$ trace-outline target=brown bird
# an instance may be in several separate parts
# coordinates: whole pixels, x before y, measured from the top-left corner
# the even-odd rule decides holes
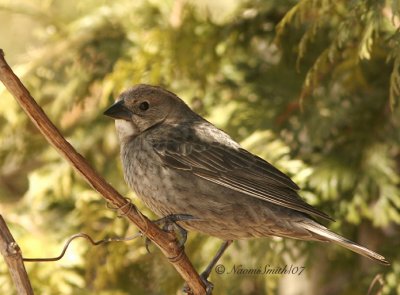
[[[104,114],[116,119],[116,127],[121,146],[121,154],[125,179],[129,186],[146,205],[160,217],[187,214],[195,219],[178,223],[185,229],[196,231],[223,239],[227,241],[216,259],[218,259],[231,240],[276,236],[311,241],[333,242],[382,264],[389,265],[388,261],[382,256],[339,235],[332,232],[316,221],[314,217],[329,220],[333,219],[304,201],[298,194],[299,187],[286,175],[266,161],[242,148],[225,133],[191,110],[177,95],[162,88],[148,85],[137,85],[121,94],[116,102]],[[211,270],[211,266],[207,270],[206,277]]]

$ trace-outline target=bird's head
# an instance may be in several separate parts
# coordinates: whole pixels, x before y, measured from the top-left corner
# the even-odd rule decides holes
[[[181,99],[174,94],[160,87],[147,85],[143,84],[139,84],[121,94],[113,105],[104,112],[104,115],[108,116],[116,120],[116,126],[119,137],[121,141],[127,140],[132,137],[136,136],[156,125],[164,123],[168,123],[172,124],[177,123],[196,115],[190,109]]]

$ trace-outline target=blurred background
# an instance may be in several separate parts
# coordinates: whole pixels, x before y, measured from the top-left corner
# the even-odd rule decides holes
[[[272,267],[288,265],[305,266],[306,270],[302,275],[211,275],[215,294],[365,294],[376,275],[381,277],[371,294],[400,294],[400,145],[400,111],[397,104],[400,93],[400,4],[398,0],[301,0],[227,0],[223,1],[157,0],[148,1],[118,0],[67,1],[63,0],[0,0],[0,47],[4,49],[8,61],[41,106],[75,148],[122,194],[131,198],[148,217],[156,218],[128,189],[123,180],[118,145],[113,121],[101,115],[121,91],[137,83],[147,83],[161,85],[178,94],[196,111],[227,132],[246,148],[268,160],[293,178],[302,189],[301,194],[306,201],[337,219],[327,227],[382,254],[393,264],[389,267],[380,266],[344,249],[332,245],[275,238],[235,242],[220,262],[228,269],[240,265],[246,268]],[[137,229],[105,206],[104,202],[48,144],[6,90],[0,84],[0,210],[27,258],[57,256],[65,240],[74,233],[86,232],[96,239],[134,234]],[[76,240],[63,259],[52,263],[26,263],[36,294],[180,294],[183,281],[155,246],[147,254],[143,238],[129,242],[93,247],[83,240]],[[221,243],[218,239],[191,233],[186,246],[188,256],[199,271],[205,267]],[[15,294],[4,262],[0,261],[0,294]]]

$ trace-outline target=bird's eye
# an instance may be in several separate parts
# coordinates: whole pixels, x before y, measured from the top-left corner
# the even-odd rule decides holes
[[[140,110],[144,111],[148,110],[150,105],[149,104],[147,101],[143,101],[145,102],[140,103],[139,108]]]

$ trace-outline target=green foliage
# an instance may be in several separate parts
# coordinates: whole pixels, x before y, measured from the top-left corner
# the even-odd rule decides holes
[[[7,47],[6,56],[38,102],[71,143],[121,194],[135,198],[123,181],[117,140],[112,122],[100,114],[123,89],[137,83],[162,84],[184,99],[198,112],[229,133],[245,147],[263,157],[293,177],[302,189],[301,195],[310,203],[329,213],[338,221],[331,225],[332,229],[385,255],[393,263],[390,268],[382,268],[338,247],[276,238],[237,242],[221,260],[227,269],[240,264],[250,268],[293,263],[306,266],[307,275],[289,278],[294,287],[307,280],[310,286],[304,293],[335,294],[365,294],[376,273],[383,273],[385,294],[400,293],[399,245],[400,203],[400,126],[398,102],[400,94],[400,6],[398,1],[344,0],[312,0],[172,1],[90,0],[72,4],[67,1],[0,1],[0,17],[9,31],[0,28],[2,46]],[[45,141],[4,88],[0,88],[0,208],[26,257],[55,256],[68,236],[81,231],[98,238],[129,235],[137,230],[104,206],[102,200]],[[126,243],[113,243],[93,248],[84,241],[75,241],[66,258],[59,262],[29,264],[27,269],[37,294],[176,294],[183,282],[156,247],[147,255],[142,239]],[[219,275],[213,272],[211,278],[215,285],[215,294],[252,294],[275,293],[285,287],[282,276],[247,276]],[[186,249],[197,269],[204,268],[221,241],[191,233]],[[0,294],[12,294],[13,290],[4,264],[0,262]],[[134,201],[147,216],[157,218],[139,202]]]

